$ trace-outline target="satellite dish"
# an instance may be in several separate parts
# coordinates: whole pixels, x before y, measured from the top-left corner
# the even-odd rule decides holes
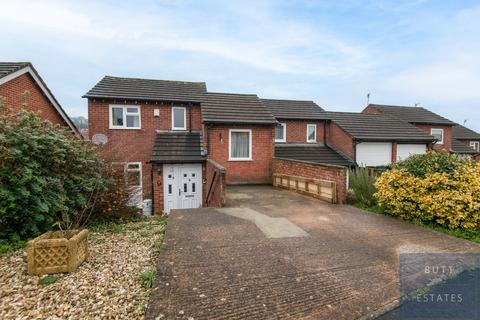
[[[106,135],[105,134],[97,133],[92,136],[92,143],[96,145],[103,145],[107,143],[108,141],[108,139]]]

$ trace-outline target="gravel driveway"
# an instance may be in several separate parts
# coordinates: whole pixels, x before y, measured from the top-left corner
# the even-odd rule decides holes
[[[59,278],[53,284],[47,285],[38,284],[41,277],[35,276],[28,276],[26,270],[26,257],[23,249],[14,253],[0,258],[0,319],[143,319],[148,298],[149,290],[143,287],[140,278],[141,273],[152,269],[163,239],[164,223],[159,220],[152,219],[147,221],[118,225],[107,231],[91,233],[89,237],[89,258],[73,273],[55,275]]]
[[[228,207],[220,209],[208,208],[178,211],[171,214],[166,234],[166,245],[159,260],[157,279],[147,311],[147,319],[353,319],[375,314],[378,310],[390,306],[399,296],[399,254],[410,252],[480,252],[480,247],[473,243],[410,224],[390,217],[369,213],[349,206],[333,205],[287,191],[274,189],[267,186],[241,186],[228,189]],[[276,220],[277,228],[265,225]],[[291,237],[293,229],[299,235]]]

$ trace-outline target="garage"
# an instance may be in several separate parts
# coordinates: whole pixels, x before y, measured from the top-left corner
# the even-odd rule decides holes
[[[406,160],[409,156],[417,154],[422,154],[426,153],[427,149],[427,148],[426,144],[398,144],[397,147],[397,161]]]
[[[392,154],[392,143],[388,142],[363,142],[356,145],[356,161],[359,166],[364,166],[373,167],[378,166],[387,165],[391,164]]]

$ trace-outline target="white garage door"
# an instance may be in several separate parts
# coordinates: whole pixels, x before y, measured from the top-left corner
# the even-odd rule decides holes
[[[392,147],[392,143],[376,142],[364,142],[356,145],[356,161],[358,165],[363,166],[379,166],[391,164]]]
[[[427,148],[425,144],[398,144],[397,147],[397,161],[405,160],[406,159],[411,155],[418,154],[422,154],[426,153]]]

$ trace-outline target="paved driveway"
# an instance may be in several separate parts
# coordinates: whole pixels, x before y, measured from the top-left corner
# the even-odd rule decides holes
[[[398,256],[404,252],[478,252],[480,246],[382,215],[372,214],[349,206],[331,205],[300,195],[266,186],[239,186],[228,188],[228,207],[220,209],[207,208],[178,211],[171,214],[166,235],[166,244],[158,264],[158,275],[147,312],[147,319],[348,319],[374,316],[380,310],[390,306],[399,296]]]

